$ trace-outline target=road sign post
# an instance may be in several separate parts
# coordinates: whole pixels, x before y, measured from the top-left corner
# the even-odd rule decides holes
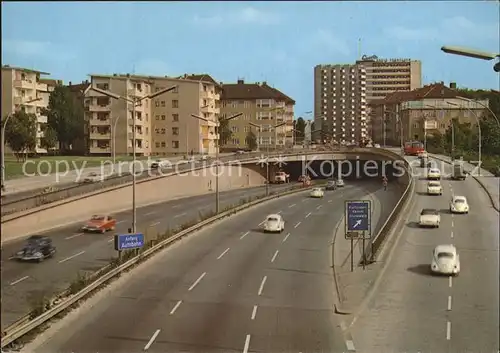
[[[366,256],[365,245],[365,239],[371,239],[371,200],[350,200],[345,202],[345,238],[351,242],[351,272],[354,272],[354,239],[362,238],[362,259],[363,269],[365,269]]]
[[[122,251],[127,250],[141,249],[144,245],[144,234],[140,233],[130,233],[128,234],[116,234],[114,238],[114,245],[115,249],[120,255]]]

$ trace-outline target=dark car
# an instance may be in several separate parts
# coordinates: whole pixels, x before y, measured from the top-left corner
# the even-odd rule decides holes
[[[42,262],[46,258],[50,258],[54,256],[56,249],[53,245],[51,239],[45,236],[36,235],[29,237],[26,244],[21,251],[16,252],[15,258],[21,261],[33,261]]]
[[[329,181],[328,181],[325,189],[328,190],[336,190],[337,188],[336,182],[333,180]]]

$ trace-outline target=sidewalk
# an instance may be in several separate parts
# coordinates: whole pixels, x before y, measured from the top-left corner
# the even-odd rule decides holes
[[[480,171],[476,166],[464,161],[463,163],[464,169],[467,172],[476,180],[489,195],[493,205],[496,210],[500,213],[500,178],[495,176],[487,170],[481,168]],[[435,154],[428,154],[432,157],[446,162],[451,163],[451,158],[448,156],[439,155]]]

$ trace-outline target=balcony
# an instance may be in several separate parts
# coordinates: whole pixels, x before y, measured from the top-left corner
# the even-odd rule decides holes
[[[110,132],[106,133],[91,132],[89,136],[90,139],[93,140],[110,140],[111,138],[111,134]]]
[[[142,131],[136,131],[135,135],[135,139],[138,140],[142,140],[143,136],[144,138],[144,133],[143,135]],[[134,134],[132,132],[128,132],[128,137],[130,140],[134,138]]]
[[[110,112],[111,110],[111,106],[109,105],[102,105],[93,104],[85,106],[86,110],[93,112]]]
[[[30,80],[15,80],[14,82],[14,86],[15,88],[30,89],[35,89],[36,87],[36,85],[34,81]]]
[[[39,83],[39,81],[36,85],[36,90],[41,91],[47,92],[48,88],[47,84],[43,83]]]
[[[128,96],[137,97],[142,97],[146,95],[146,93],[144,89],[140,90],[136,89],[138,88],[134,88],[132,89],[128,89],[127,92]]]
[[[88,89],[90,90],[87,93],[87,97],[107,97],[107,96],[97,92],[92,89]]]
[[[111,124],[111,119],[90,119],[89,121],[89,125],[92,126],[110,126]]]
[[[110,153],[111,151],[111,147],[109,146],[107,147],[90,147],[89,150],[90,154],[95,154]]]

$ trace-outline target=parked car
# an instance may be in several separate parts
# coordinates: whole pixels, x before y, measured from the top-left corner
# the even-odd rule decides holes
[[[19,251],[15,254],[14,258],[21,261],[33,261],[42,262],[44,259],[53,257],[56,252],[56,248],[53,246],[52,241],[49,237],[37,235],[35,235],[28,238],[26,245]]]
[[[281,215],[277,214],[271,214],[269,215],[268,215],[264,224],[264,231],[267,232],[280,232],[284,231],[285,223]]]
[[[434,248],[431,264],[431,271],[437,274],[454,275],[458,275],[460,271],[460,260],[459,255],[455,246],[450,244],[444,245],[439,245]]]
[[[116,219],[110,216],[104,215],[93,215],[91,218],[81,229],[84,232],[98,232],[103,233],[114,230],[116,226]]]

